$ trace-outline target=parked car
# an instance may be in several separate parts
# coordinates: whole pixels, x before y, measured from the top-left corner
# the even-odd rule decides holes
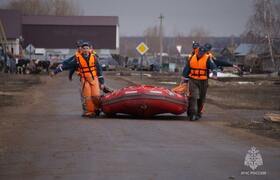
[[[118,65],[117,61],[116,61],[111,57],[99,57],[99,63],[101,66],[103,71],[111,71],[116,70],[116,69]]]
[[[127,64],[128,67],[132,70],[136,70],[138,68],[139,64],[139,60],[136,58],[129,58]]]
[[[147,71],[158,71],[159,69],[159,64],[156,60],[154,57],[154,59],[152,58],[144,58],[142,64],[142,70]],[[129,59],[128,63],[128,67],[133,70],[139,70],[137,71],[141,70],[141,60],[136,58],[131,58],[133,59]]]

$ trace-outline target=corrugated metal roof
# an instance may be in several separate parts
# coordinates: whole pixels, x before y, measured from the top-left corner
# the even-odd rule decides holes
[[[240,56],[244,56],[248,54],[249,54],[255,45],[253,44],[251,44],[243,43],[239,45],[234,52],[236,54]]]
[[[118,25],[118,17],[116,16],[22,16],[22,24],[25,25],[75,25],[82,25],[89,26],[93,25],[104,26],[114,26]]]
[[[251,53],[254,53],[260,55],[258,54],[263,54],[268,52],[268,48],[267,45],[263,44],[252,44],[242,43],[244,44],[240,44],[234,52],[237,56],[245,56]]]

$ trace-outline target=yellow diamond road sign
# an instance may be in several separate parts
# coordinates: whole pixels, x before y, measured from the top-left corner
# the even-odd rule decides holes
[[[145,54],[148,50],[149,49],[145,43],[143,42],[141,42],[136,48],[136,49],[141,55]]]

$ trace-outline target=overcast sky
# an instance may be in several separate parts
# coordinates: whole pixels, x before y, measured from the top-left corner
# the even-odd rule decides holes
[[[179,33],[189,35],[191,29],[193,28],[202,27],[211,33],[209,35],[216,36],[227,36],[234,35],[239,36],[244,31],[247,20],[252,13],[252,0],[71,0],[78,4],[84,15],[98,15],[119,16],[120,30],[120,36],[132,36],[143,35],[144,30],[155,25],[159,25],[159,16],[161,12],[165,17],[163,23],[165,34],[169,36],[173,36]],[[0,0],[0,4],[4,2],[10,0]]]
[[[120,28],[120,35],[142,35],[146,28],[152,26],[159,24],[159,16],[161,12],[164,16],[164,26],[165,34],[172,36],[178,32],[188,35],[191,29],[197,27],[202,27],[208,30],[212,36],[222,36],[239,35],[244,31],[247,20],[252,13],[252,0],[73,0],[79,2],[80,7],[83,11],[85,15],[112,15],[119,16]]]

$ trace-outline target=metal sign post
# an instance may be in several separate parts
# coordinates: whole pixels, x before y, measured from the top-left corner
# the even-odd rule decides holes
[[[140,66],[140,78],[142,81],[143,73],[143,55],[141,55]]]
[[[144,42],[141,42],[136,48],[137,51],[141,54],[140,65],[140,78],[142,81],[143,71],[142,73],[143,69],[143,55],[147,52],[149,48],[147,46]]]

